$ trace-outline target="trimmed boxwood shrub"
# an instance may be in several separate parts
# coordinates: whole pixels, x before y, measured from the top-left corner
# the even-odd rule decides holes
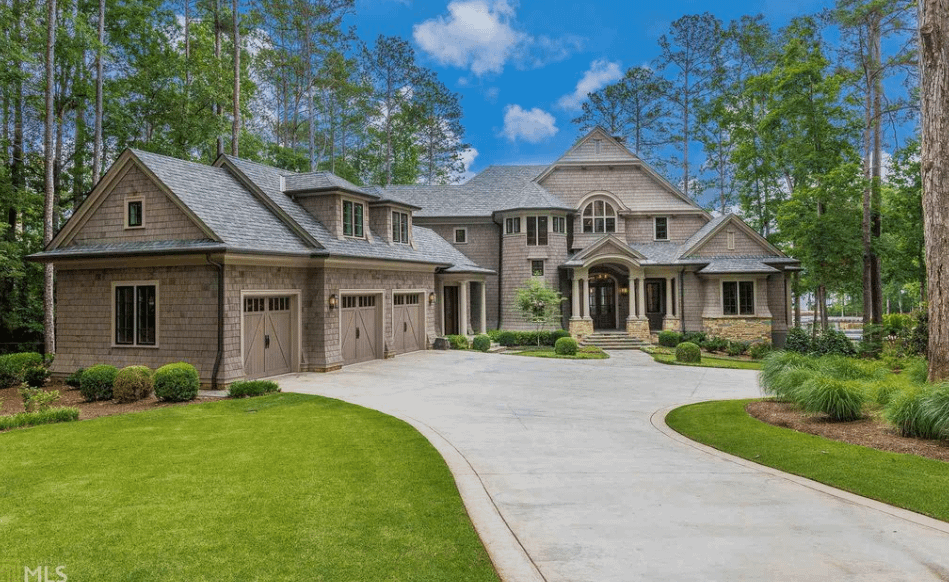
[[[155,396],[162,400],[171,401],[184,401],[193,400],[197,395],[200,385],[198,373],[193,365],[183,362],[177,362],[160,367],[153,375]]]
[[[516,345],[516,336],[514,332],[508,331],[502,331],[497,335],[496,341],[502,346],[506,347],[510,347]]]
[[[715,337],[711,337],[699,344],[702,348],[710,352],[725,352],[729,346],[729,342],[727,339]]]
[[[571,356],[576,355],[579,346],[576,340],[571,337],[562,337],[557,340],[555,344],[555,353],[559,355],[566,355]]]
[[[701,352],[699,346],[691,342],[683,342],[676,346],[676,360],[680,362],[691,363],[696,363],[701,361]]]
[[[249,381],[239,381],[232,383],[229,387],[228,396],[235,398],[258,396],[269,393],[280,391],[278,384],[276,382],[268,380],[253,380]]]
[[[44,365],[34,365],[26,368],[23,373],[23,382],[34,387],[44,387],[50,375],[50,370]]]
[[[483,335],[477,335],[473,340],[471,345],[472,349],[483,352],[487,352],[490,348],[491,344],[491,338],[487,335],[481,334]]]
[[[65,384],[75,389],[79,389],[81,384],[81,379],[83,374],[85,370],[84,368],[79,368],[74,372],[68,375],[65,380]]]
[[[469,346],[467,337],[463,335],[447,335],[446,338],[449,342],[451,349],[460,350],[468,349]]]
[[[669,330],[663,330],[658,335],[658,341],[661,346],[670,347],[675,347],[682,342],[682,335],[681,333]]]
[[[704,332],[685,332],[680,343],[685,342],[690,342],[698,345],[705,341],[707,336]]]
[[[772,351],[772,345],[768,342],[757,342],[752,344],[748,348],[748,355],[754,360],[759,360],[763,358]]]
[[[7,388],[23,383],[26,370],[33,367],[43,367],[44,361],[42,354],[34,352],[24,352],[20,353],[8,354],[0,356],[0,389]]]
[[[86,369],[82,375],[80,386],[80,391],[82,395],[87,401],[110,400],[113,396],[113,386],[118,370],[115,366],[99,364]]]
[[[131,366],[121,369],[116,376],[113,386],[113,398],[119,402],[132,402],[146,398],[152,393],[153,389],[152,371],[148,367],[142,366]]]

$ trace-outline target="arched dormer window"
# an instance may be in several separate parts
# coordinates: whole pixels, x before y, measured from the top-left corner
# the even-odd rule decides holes
[[[591,202],[584,208],[582,216],[582,228],[584,233],[612,233],[616,231],[616,213],[614,208],[609,202],[602,200],[596,200]]]

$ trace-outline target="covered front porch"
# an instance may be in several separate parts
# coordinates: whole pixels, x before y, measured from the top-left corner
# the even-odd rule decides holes
[[[642,265],[644,257],[614,237],[608,237],[578,254],[565,264],[570,282],[570,317],[568,325],[571,335],[579,339],[600,331],[624,331],[628,336],[648,342],[652,334],[667,329],[681,330],[681,307],[679,274],[672,270]]]
[[[468,335],[486,333],[487,329],[486,284],[485,275],[464,274],[453,274],[436,276],[437,304],[442,307],[436,310],[438,317],[438,325],[441,335]]]

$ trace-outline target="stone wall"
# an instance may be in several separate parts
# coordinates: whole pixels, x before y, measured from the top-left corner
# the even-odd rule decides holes
[[[590,335],[594,332],[592,319],[581,319],[570,319],[568,325],[568,330],[572,336],[579,341],[585,337]]]
[[[746,318],[725,317],[721,318],[703,318],[704,331],[710,336],[720,337],[735,341],[745,341],[749,342],[760,341],[771,341],[772,322],[771,318]]]
[[[639,339],[645,342],[649,342],[651,337],[648,319],[627,319],[626,326],[627,334],[631,337]]]

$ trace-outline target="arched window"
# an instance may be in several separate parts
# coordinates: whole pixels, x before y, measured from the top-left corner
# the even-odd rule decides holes
[[[616,231],[616,214],[615,210],[611,204],[603,200],[595,200],[587,205],[583,212],[583,233],[611,233]]]

